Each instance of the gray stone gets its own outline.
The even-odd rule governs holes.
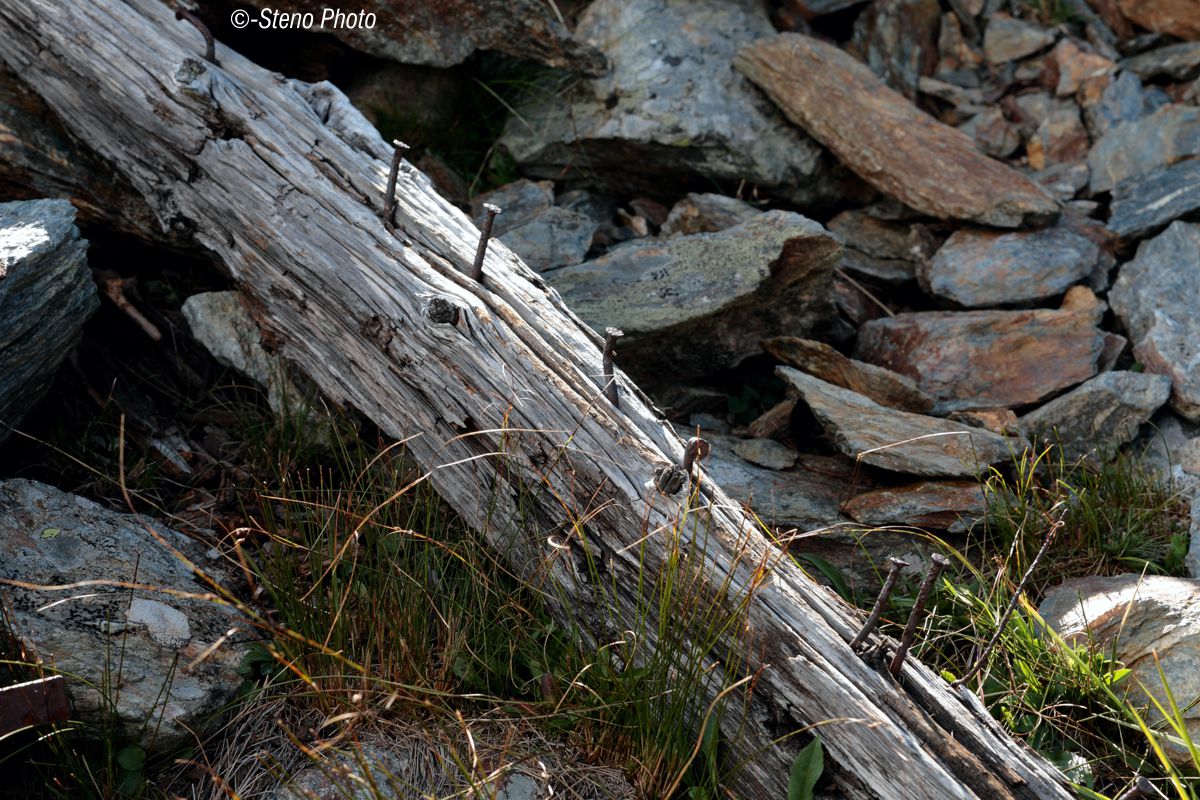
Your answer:
[[[1123,71],[1116,76],[1103,91],[1099,100],[1086,108],[1086,119],[1093,136],[1099,138],[1121,124],[1136,121],[1148,113],[1149,97],[1138,78],[1133,72]]]
[[[977,408],[1015,407],[1039,401],[1094,376],[1104,345],[1103,333],[1095,327],[1095,311],[1033,309],[1025,311],[985,311],[904,313],[867,322],[860,328],[855,357],[914,378],[921,389],[937,398],[940,412]]]
[[[774,33],[764,7],[754,0],[695,0],[684,4],[662,0],[597,0],[582,14],[576,34],[607,54],[613,67],[604,77],[579,82],[566,91],[546,91],[516,109],[500,140],[528,175],[590,184],[626,196],[637,191],[660,195],[674,183],[694,182],[697,176],[734,185],[744,180],[803,204],[829,198],[845,191],[844,179],[829,180],[833,160],[823,157],[821,148],[787,121],[746,79],[728,67],[738,46]]]
[[[795,465],[798,455],[794,450],[774,440],[773,439],[744,439],[735,443],[732,448],[736,455],[753,464],[773,470],[783,470],[788,469]]]
[[[1200,421],[1200,320],[1196,313],[1200,306],[1200,282],[1196,268],[1200,261],[1200,226],[1175,221],[1164,232],[1140,245],[1134,259],[1121,267],[1120,274],[1108,297],[1113,310],[1129,332],[1136,358],[1150,371],[1166,375],[1172,379],[1171,405],[1178,413],[1192,421]]]
[[[1184,42],[1152,50],[1124,59],[1120,63],[1121,68],[1136,74],[1143,79],[1164,77],[1177,81],[1187,81],[1200,77],[1200,42]]]
[[[875,0],[856,19],[852,38],[847,49],[862,60],[894,90],[911,99],[915,99],[920,76],[932,74],[938,60],[937,37],[940,19],[940,8],[937,0]]]
[[[483,194],[475,196],[471,204],[472,219],[478,227],[485,222],[487,211],[484,207],[486,203],[502,209],[493,222],[493,235],[498,237],[515,228],[525,225],[554,204],[555,197],[553,183],[549,181],[533,181],[526,179],[520,179]]]
[[[1150,425],[1145,427],[1137,443],[1138,449],[1146,463],[1158,471],[1162,483],[1189,505],[1189,548],[1185,558],[1185,566],[1190,577],[1200,579],[1200,427],[1180,418],[1171,411],[1163,410],[1152,419]]]
[[[762,213],[759,209],[737,198],[711,193],[689,193],[685,198],[677,202],[671,209],[667,219],[662,226],[660,232],[664,236],[713,232],[718,232],[745,222]]]
[[[1070,644],[1091,646],[1098,652],[1112,655],[1132,671],[1125,683],[1135,704],[1149,706],[1147,721],[1152,728],[1160,730],[1169,728],[1146,695],[1153,696],[1162,707],[1170,708],[1163,680],[1180,706],[1190,738],[1200,741],[1200,708],[1191,703],[1200,693],[1200,582],[1157,575],[1126,574],[1117,576],[1097,576],[1070,580],[1047,592],[1038,610],[1044,621]],[[1188,748],[1164,738],[1158,741],[1175,764],[1192,764]]]
[[[828,224],[828,228],[845,247],[842,266],[848,270],[887,283],[898,284],[913,280],[918,259],[915,249],[917,244],[910,225],[879,219],[857,209],[839,213]]]
[[[996,13],[988,19],[983,41],[984,55],[989,63],[1000,64],[1023,58],[1046,48],[1053,43],[1055,38],[1052,33],[1036,25],[1010,16],[1006,14]]]
[[[785,364],[825,381],[860,394],[881,405],[922,414],[933,409],[934,399],[919,389],[911,378],[868,363],[848,358],[830,346],[821,342],[792,337],[778,337],[762,341],[763,349]]]
[[[46,393],[58,368],[78,340],[83,326],[100,304],[85,255],[88,245],[74,225],[75,210],[67,200],[32,200],[0,204],[0,442],[7,438],[28,412]]]
[[[1036,437],[1044,442],[1061,444],[1065,456],[1071,460],[1093,455],[1106,457],[1117,447],[1134,439],[1142,425],[1168,400],[1171,380],[1161,375],[1122,371],[1103,373],[1023,416],[1020,421],[1025,434],[1032,439]]]
[[[1003,159],[1012,155],[1022,143],[1018,129],[1005,118],[998,106],[987,106],[958,128],[973,138],[983,152],[993,157]]]
[[[0,578],[42,585],[63,585],[93,580],[99,583],[68,591],[42,591],[6,586],[14,616],[14,628],[42,663],[67,677],[76,717],[90,726],[102,727],[111,713],[108,703],[114,700],[121,733],[155,753],[195,741],[209,717],[234,697],[242,681],[236,670],[246,654],[250,624],[227,607],[204,598],[208,588],[197,580],[188,566],[147,532],[152,527],[166,544],[201,566],[219,582],[228,578],[205,565],[205,548],[155,521],[107,510],[95,503],[29,480],[0,481]],[[121,689],[105,699],[99,691],[106,683]],[[116,581],[156,587],[152,590],[123,588]]]
[[[1070,162],[1081,161],[1089,154],[1089,138],[1078,109],[1071,108],[1053,110],[1040,124],[1026,143],[1026,151],[1030,167],[1036,170],[1042,170],[1051,165]]]
[[[976,476],[988,466],[1010,458],[1029,444],[1022,439],[1004,437],[983,429],[969,427],[941,419],[886,408],[850,391],[825,382],[794,369],[781,366],[776,368],[776,373],[798,390],[839,451],[870,465],[902,473],[935,476]]]
[[[1138,238],[1150,233],[1174,220],[1200,209],[1200,158],[1193,158],[1154,170],[1145,175],[1128,179],[1113,188],[1108,228],[1122,238]]]
[[[1128,179],[1144,176],[1156,169],[1172,164],[1187,157],[1200,155],[1200,108],[1177,105],[1169,105],[1150,115],[1134,121],[1122,123],[1105,134],[1092,148],[1088,156],[1091,179],[1090,187],[1093,192],[1109,191]]]
[[[595,235],[600,226],[596,221],[580,213],[556,206],[543,209],[522,225],[510,228],[497,237],[535,271],[541,272],[582,263],[591,247]]]
[[[870,526],[900,526],[942,530],[952,533],[964,532],[986,513],[987,507],[981,484],[977,481],[926,481],[915,484],[877,489],[859,494],[846,503],[844,511],[856,521]]]
[[[620,367],[651,383],[679,376],[708,374],[731,366],[760,351],[760,340],[787,332],[803,333],[829,322],[833,315],[831,276],[841,254],[841,246],[819,224],[792,212],[771,211],[719,233],[631,241],[594,260],[545,274],[576,314],[599,332],[612,325],[626,332],[618,347]]]
[[[918,277],[926,291],[966,307],[980,307],[1035,301],[1058,295],[1090,274],[1101,261],[1101,250],[1098,244],[1063,217],[1057,225],[1033,231],[1008,232],[963,228],[951,235],[928,263],[920,266]]]
[[[1051,164],[1042,170],[1031,172],[1030,177],[1050,194],[1063,202],[1069,202],[1080,192],[1087,187],[1090,174],[1086,164],[1081,161]],[[1078,200],[1071,206],[1078,209]],[[1090,209],[1081,213],[1088,214],[1092,213]]]

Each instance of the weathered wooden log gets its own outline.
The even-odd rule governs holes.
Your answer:
[[[526,579],[553,583],[550,601],[565,620],[604,608],[634,629],[640,576],[661,571],[685,494],[661,495],[649,484],[656,470],[680,462],[684,446],[618,370],[620,408],[606,400],[601,375],[601,343],[527,267],[496,241],[488,248],[481,282],[469,280],[479,234],[464,215],[437,196],[425,177],[408,168],[400,175],[394,233],[379,219],[391,151],[335,88],[285,81],[218,44],[217,67],[202,60],[198,35],[155,0],[62,3],[57,0],[0,0],[0,57],[131,181],[163,219],[184,218],[239,282],[278,345],[332,397],[358,407],[392,436],[410,436],[409,452],[430,470],[437,489]],[[721,725],[732,763],[743,763],[736,789],[742,797],[784,797],[791,760],[802,738],[775,739],[818,724],[840,796],[911,798],[1068,798],[1062,774],[1002,732],[972,696],[953,692],[929,670],[910,658],[897,682],[849,650],[862,618],[785,560],[778,562],[774,546],[748,524],[739,506],[705,478],[697,515],[710,520],[703,570],[713,586],[756,587],[744,621],[753,645],[745,673],[755,675],[746,696],[730,703]],[[604,571],[604,581],[588,580],[592,569]]]

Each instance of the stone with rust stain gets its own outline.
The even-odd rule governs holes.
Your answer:
[[[977,481],[925,481],[914,484],[877,489],[859,494],[846,503],[844,510],[854,521],[873,526],[906,526],[942,530],[952,533],[964,532],[987,511],[981,484]]]
[[[827,147],[864,180],[922,213],[945,219],[962,219],[1002,227],[1049,222],[1058,214],[1058,204],[1030,180],[1009,167],[980,153],[969,136],[929,117],[883,83],[870,69],[834,46],[799,34],[783,34],[753,42],[740,49],[733,63],[782,108],[787,116]]]
[[[919,389],[911,378],[871,364],[848,358],[830,346],[821,342],[788,336],[769,339],[763,342],[764,349],[782,362],[828,382],[861,394],[882,405],[923,414],[934,407],[934,399]]]
[[[1200,0],[1117,0],[1121,13],[1130,20],[1143,28],[1187,40],[1200,40]]]
[[[845,455],[860,459],[866,464],[901,473],[932,476],[968,477],[977,475],[989,465],[1001,462],[1028,445],[1023,439],[1003,437],[986,430],[964,426],[950,421],[884,407],[852,391],[838,387],[789,367],[776,367],[776,373],[798,390],[836,448]]]
[[[1128,180],[1145,176],[1154,170],[1200,154],[1200,108],[1177,105],[1166,105],[1148,116],[1114,126],[1092,146],[1088,156],[1088,163],[1091,174],[1090,188],[1094,192],[1108,191]]]
[[[942,412],[981,407],[1013,407],[1037,402],[1094,376],[1105,340],[1089,312],[1039,309],[1015,311],[916,312],[871,321],[860,327],[856,357],[914,378],[920,388],[935,397]]]

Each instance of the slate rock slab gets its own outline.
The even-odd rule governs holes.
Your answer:
[[[918,278],[926,292],[969,308],[1029,302],[1058,295],[1093,272],[1100,263],[1102,254],[1099,243],[1062,218],[1058,224],[1038,230],[1011,232],[966,228],[955,231],[929,261],[918,269]]]
[[[1004,437],[983,429],[969,427],[945,420],[886,408],[854,392],[838,387],[789,367],[776,367],[776,373],[796,389],[840,452],[874,466],[906,474],[961,477],[975,476],[988,466],[1009,458],[1028,445],[1023,439]]]
[[[1003,228],[1051,221],[1058,214],[1058,204],[1030,180],[1004,164],[981,154],[969,136],[928,116],[883,83],[869,68],[834,46],[799,34],[784,34],[755,41],[739,49],[734,66],[761,88],[794,122],[835,153],[841,161],[871,185],[922,213],[945,219],[960,219]]]
[[[849,358],[825,343],[793,337],[778,337],[764,340],[762,348],[783,363],[840,387],[856,392],[882,405],[916,413],[926,413],[934,408],[934,399],[918,388],[911,378],[871,364]]]
[[[104,685],[106,668],[120,688],[116,709],[124,734],[153,753],[194,742],[192,730],[203,732],[206,719],[234,696],[243,681],[236,671],[246,653],[249,624],[230,609],[198,596],[208,591],[185,565],[147,533],[148,524],[175,548],[202,567],[205,562],[204,547],[153,520],[110,511],[93,502],[27,479],[0,482],[0,578],[42,585],[61,585],[91,580],[134,582],[166,591],[129,589],[101,583],[64,591],[36,591],[13,586],[4,587],[13,607],[15,630],[45,665],[66,675],[76,718],[95,726],[104,724],[107,707],[97,688]],[[232,630],[234,634],[200,660],[209,647]]]
[[[1200,108],[1178,105],[1169,105],[1135,121],[1122,123],[1103,135],[1093,146],[1087,157],[1091,175],[1090,187],[1093,192],[1109,191],[1128,179],[1142,177],[1159,168],[1167,166],[1188,157],[1200,155]]]
[[[613,325],[626,333],[617,346],[617,365],[651,384],[675,376],[704,375],[731,366],[760,351],[760,340],[787,332],[808,332],[833,318],[831,274],[841,255],[841,247],[820,224],[792,212],[770,211],[723,232],[631,241],[585,264],[544,273],[572,309],[599,333]]]
[[[1098,652],[1112,654],[1132,671],[1125,683],[1135,704],[1149,706],[1147,723],[1156,728],[1168,727],[1145,694],[1154,697],[1164,707],[1171,707],[1163,686],[1163,677],[1183,711],[1186,728],[1193,739],[1200,739],[1200,708],[1190,703],[1200,692],[1200,582],[1166,576],[1126,574],[1117,576],[1098,576],[1069,580],[1048,592],[1037,610],[1048,625],[1071,644],[1094,646]],[[1164,739],[1158,741],[1176,764],[1191,764],[1188,748]]]
[[[96,289],[86,259],[87,245],[74,225],[75,210],[67,200],[46,200],[0,203],[0,441],[5,440],[33,406],[45,395],[59,366],[77,342],[86,321],[99,306]]]
[[[1200,77],[1200,42],[1184,42],[1147,51],[1122,60],[1120,66],[1144,79],[1164,77],[1177,81],[1186,81]]]
[[[1153,170],[1146,175],[1125,180],[1113,190],[1108,228],[1122,238],[1136,238],[1144,236],[1174,220],[1200,209],[1200,156]]]
[[[721,231],[747,221],[759,215],[761,211],[748,203],[733,197],[711,193],[689,193],[672,207],[660,231],[662,236],[715,232]]]
[[[1154,111],[1152,95],[1146,91],[1138,77],[1133,72],[1122,71],[1105,87],[1097,101],[1088,106],[1085,111],[1088,126],[1094,136],[1098,139],[1123,123],[1133,122]]]
[[[846,49],[863,61],[892,88],[910,99],[915,99],[920,76],[933,74],[938,58],[937,40],[940,20],[940,8],[937,0],[875,0],[856,18],[852,39]]]
[[[973,408],[1013,407],[1035,403],[1094,376],[1105,340],[1089,312],[1037,309],[1017,311],[984,311],[904,313],[867,322],[860,328],[855,357],[911,377],[921,389],[938,399],[938,409],[944,412]]]
[[[986,513],[986,501],[979,481],[924,481],[919,483],[877,489],[859,494],[846,503],[844,510],[854,521],[873,526],[902,526],[941,530],[951,533],[964,532]]]
[[[527,175],[592,185],[625,196],[637,191],[661,196],[669,185],[696,185],[697,178],[725,182],[732,188],[744,179],[801,204],[829,200],[844,192],[852,176],[835,176],[834,164],[811,139],[788,124],[781,114],[728,65],[739,45],[774,33],[764,7],[753,0],[694,0],[685,4],[660,0],[597,0],[581,15],[575,35],[607,54],[613,68],[601,77],[576,83],[573,88],[549,87],[518,107],[500,139]]]
[[[993,64],[1001,64],[1023,58],[1046,48],[1054,42],[1054,34],[1030,22],[1001,13],[996,13],[989,18],[984,34],[983,48],[986,59]]]
[[[843,268],[888,283],[902,283],[913,279],[918,258],[914,251],[918,244],[910,225],[879,219],[859,210],[850,210],[837,214],[826,226],[845,245]]]
[[[1121,13],[1131,21],[1146,29],[1187,40],[1200,40],[1200,0],[1117,0]]]
[[[1103,373],[1023,416],[1020,421],[1026,436],[1050,443],[1061,443],[1065,457],[1071,460],[1098,453],[1102,456],[1136,437],[1140,428],[1168,400],[1171,382],[1166,376],[1128,371],[1114,371]]]
[[[1141,243],[1133,260],[1122,266],[1109,297],[1113,310],[1129,332],[1135,356],[1149,371],[1166,375],[1172,379],[1171,406],[1189,420],[1200,421],[1200,316],[1196,313],[1200,306],[1200,226],[1183,222],[1175,222],[1156,237]]]
[[[739,440],[733,447],[734,452],[743,459],[755,465],[774,470],[783,470],[788,469],[795,465],[798,455],[795,451],[785,445],[771,439],[759,438]]]

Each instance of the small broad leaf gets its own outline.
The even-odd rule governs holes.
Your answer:
[[[144,749],[137,745],[128,745],[117,752],[116,757],[117,762],[121,769],[130,772],[138,772],[143,768],[146,758],[146,754]]]
[[[788,800],[812,800],[814,788],[823,771],[823,749],[819,737],[815,739],[799,753],[793,763],[790,773],[787,796]]]

